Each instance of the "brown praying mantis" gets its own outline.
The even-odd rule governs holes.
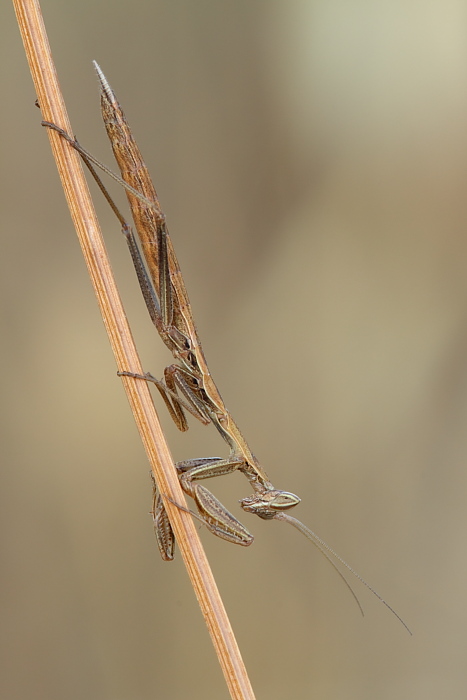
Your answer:
[[[200,481],[238,471],[244,474],[254,493],[240,501],[242,509],[266,520],[281,520],[289,523],[307,537],[331,563],[349,588],[361,609],[359,601],[345,578],[326,553],[330,553],[359,579],[400,621],[409,632],[407,625],[386,601],[322,540],[302,523],[286,512],[301,501],[294,493],[276,489],[249,447],[223,400],[210,373],[195,325],[187,292],[153,183],[120,106],[101,69],[94,63],[101,86],[101,107],[104,122],[121,175],[121,179],[81,147],[77,141],[57,126],[48,122],[42,125],[55,129],[79,152],[120,222],[128,245],[146,305],[152,321],[165,344],[177,362],[165,368],[163,382],[147,372],[144,376],[125,371],[120,374],[155,383],[174,422],[182,432],[188,429],[186,410],[206,425],[212,423],[230,448],[228,458],[203,458],[184,461],[176,465],[182,488],[196,503],[200,519],[213,534],[232,543],[248,546],[253,542],[253,536]],[[164,505],[164,499],[154,483],[152,515],[158,544],[163,560],[173,560],[175,539]],[[144,261],[132,230],[111,198],[92,164],[102,169],[125,188],[144,257]]]

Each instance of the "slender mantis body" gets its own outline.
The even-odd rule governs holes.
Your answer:
[[[201,519],[211,532],[225,540],[245,546],[252,544],[253,536],[199,481],[237,471],[243,472],[254,492],[239,502],[244,510],[267,520],[275,519],[287,521],[313,542],[327,558],[326,550],[332,554],[375,594],[408,629],[404,622],[388,603],[324,542],[303,524],[285,512],[299,503],[301,499],[292,493],[276,489],[252,452],[229,411],[226,407],[209,370],[197,332],[183,279],[152,181],[118,102],[99,66],[95,63],[101,87],[101,106],[104,122],[121,175],[116,176],[80,146],[77,141],[53,124],[43,124],[55,129],[78,150],[119,219],[126,238],[149,314],[161,337],[177,362],[164,369],[164,383],[150,374],[138,375],[128,372],[121,373],[152,382],[157,386],[174,421],[181,431],[188,430],[185,409],[205,424],[213,424],[229,447],[228,458],[202,458],[178,463],[177,468],[183,490],[194,499]],[[110,197],[91,163],[96,164],[124,186],[145,260],[145,265],[132,231]],[[172,560],[174,553],[174,536],[165,510],[163,498],[154,485],[153,516],[158,545],[163,559]],[[349,588],[347,581],[330,560]]]

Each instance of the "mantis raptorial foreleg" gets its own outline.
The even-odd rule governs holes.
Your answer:
[[[201,514],[206,520],[210,530],[222,538],[235,543],[245,544],[243,537],[232,530],[233,521],[235,521],[236,528],[241,527],[242,533],[248,533],[248,545],[254,540],[250,534],[211,493],[207,488],[196,482],[203,480],[232,473],[242,466],[242,460],[232,456],[226,459],[218,458],[205,458],[188,460],[177,464],[177,469],[181,486],[185,493],[193,498]],[[212,521],[214,526],[210,527],[208,521]],[[231,531],[234,536],[230,536]]]
[[[151,470],[150,474],[153,485],[153,501],[151,513],[153,520],[155,534],[161,557],[166,561],[170,561],[174,559],[175,539],[172,527],[167,514],[162,497],[158,490],[154,476]]]
[[[253,542],[254,538],[240,521],[236,519],[210,491],[200,484],[195,484],[193,488],[194,497],[200,514],[200,519],[206,526],[211,533],[226,541],[244,546],[248,546]]]
[[[251,545],[254,538],[249,532],[206,487],[195,481],[234,472],[239,466],[239,460],[225,460],[219,457],[194,459],[181,462],[176,465],[182,487],[185,493],[193,498],[198,509],[200,521],[215,535],[229,542],[245,546]],[[167,561],[173,559],[174,553],[175,537],[165,509],[163,499],[157,488],[152,472],[151,476],[153,483],[153,505],[151,513],[153,518],[154,528],[158,545],[162,558]],[[185,510],[181,505],[175,503],[180,509]]]

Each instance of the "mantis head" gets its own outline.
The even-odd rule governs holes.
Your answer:
[[[297,505],[301,499],[294,494],[289,492],[272,489],[262,491],[252,496],[245,498],[240,501],[241,507],[247,512],[253,513],[264,519],[272,519],[280,512],[287,510]]]

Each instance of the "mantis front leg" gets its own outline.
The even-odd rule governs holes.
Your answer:
[[[243,461],[236,459],[223,459],[214,457],[194,459],[181,462],[176,465],[181,485],[185,493],[193,498],[198,510],[198,515],[192,513],[215,535],[227,541],[244,546],[249,546],[253,541],[253,536],[225,507],[207,488],[196,482],[202,479],[209,478],[230,473],[238,469]],[[175,539],[165,508],[163,498],[159,492],[151,472],[153,483],[153,501],[152,514],[157,542],[162,558],[167,561],[173,559]],[[175,503],[179,508],[186,509]]]
[[[197,482],[205,479],[232,473],[242,466],[243,460],[233,457],[225,459],[215,457],[189,460],[176,464],[182,489],[193,498],[197,506],[201,520],[213,534],[227,541],[244,546],[249,546],[253,541],[253,536],[220,502],[207,488]]]

